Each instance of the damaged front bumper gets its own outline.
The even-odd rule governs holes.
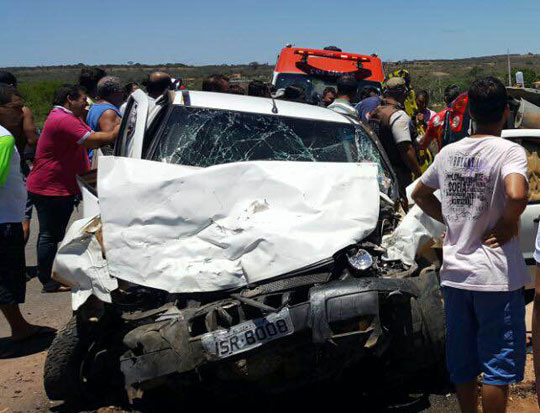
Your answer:
[[[434,270],[426,269],[417,277],[401,279],[368,278],[334,281],[309,288],[306,301],[293,304],[286,303],[294,300],[290,291],[280,292],[267,297],[267,302],[284,303],[272,312],[264,300],[258,301],[239,297],[222,300],[205,306],[180,310],[172,303],[161,308],[159,312],[143,313],[130,317],[129,321],[143,324],[128,332],[123,339],[128,350],[121,359],[121,367],[129,394],[144,388],[156,380],[172,376],[193,377],[194,381],[269,381],[274,373],[282,387],[288,379],[293,386],[312,378],[329,378],[368,357],[381,358],[385,353],[385,362],[407,369],[417,370],[441,363],[444,351],[444,314],[437,276]],[[249,320],[256,320],[286,309],[295,332],[251,350],[220,359],[206,349],[203,338],[217,331],[227,331]],[[260,317],[249,318],[257,313]]]

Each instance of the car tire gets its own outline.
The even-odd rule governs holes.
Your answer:
[[[85,399],[81,383],[80,376],[81,366],[85,355],[88,349],[88,344],[86,340],[82,339],[77,323],[77,318],[74,316],[58,333],[50,347],[46,359],[44,367],[44,387],[47,395],[50,400],[63,400],[67,402],[80,402]]]

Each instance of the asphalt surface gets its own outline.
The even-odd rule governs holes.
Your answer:
[[[21,345],[14,345],[8,338],[10,331],[5,319],[0,318],[0,413],[21,412],[67,412],[96,411],[95,407],[89,410],[85,408],[77,410],[69,409],[61,403],[49,401],[45,394],[42,383],[43,365],[48,347],[53,337],[46,337],[30,341]],[[281,395],[275,401],[280,403],[273,406],[272,411],[279,405],[287,406],[298,405],[308,408],[317,408],[330,401],[332,407],[350,405],[363,411],[418,412],[445,413],[458,412],[460,411],[454,394],[433,394],[422,397],[417,397],[399,402],[392,401],[394,394],[389,390],[380,392],[376,400],[358,396],[358,392],[348,390],[344,392],[341,384],[336,383],[335,388],[331,385],[310,393],[292,393]],[[50,326],[59,329],[71,318],[71,298],[69,293],[41,294],[41,283],[34,277],[27,284],[26,302],[22,307],[23,315],[32,323]],[[31,236],[27,246],[27,265],[31,273],[36,267],[36,253],[35,248],[38,229],[35,217],[31,229]],[[270,410],[269,406],[253,406],[258,411]],[[219,405],[219,400],[206,400],[204,404],[208,402]],[[117,409],[99,409],[100,412],[113,412]],[[347,389],[354,388],[354,383],[348,383]],[[238,404],[229,410],[238,411]],[[167,411],[159,408],[150,411]],[[526,411],[520,408],[515,411]]]

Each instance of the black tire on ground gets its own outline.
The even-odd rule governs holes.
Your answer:
[[[73,402],[81,402],[84,398],[83,390],[81,386],[80,377],[81,364],[88,349],[88,343],[82,338],[77,325],[77,318],[74,316],[58,333],[50,347],[46,359],[44,367],[44,386],[47,395],[50,400],[61,400]]]

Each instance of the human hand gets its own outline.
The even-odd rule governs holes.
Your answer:
[[[491,248],[497,248],[503,246],[515,236],[517,235],[518,229],[518,222],[509,223],[503,220],[500,220],[493,229],[485,233],[483,239],[483,244],[488,246]]]

